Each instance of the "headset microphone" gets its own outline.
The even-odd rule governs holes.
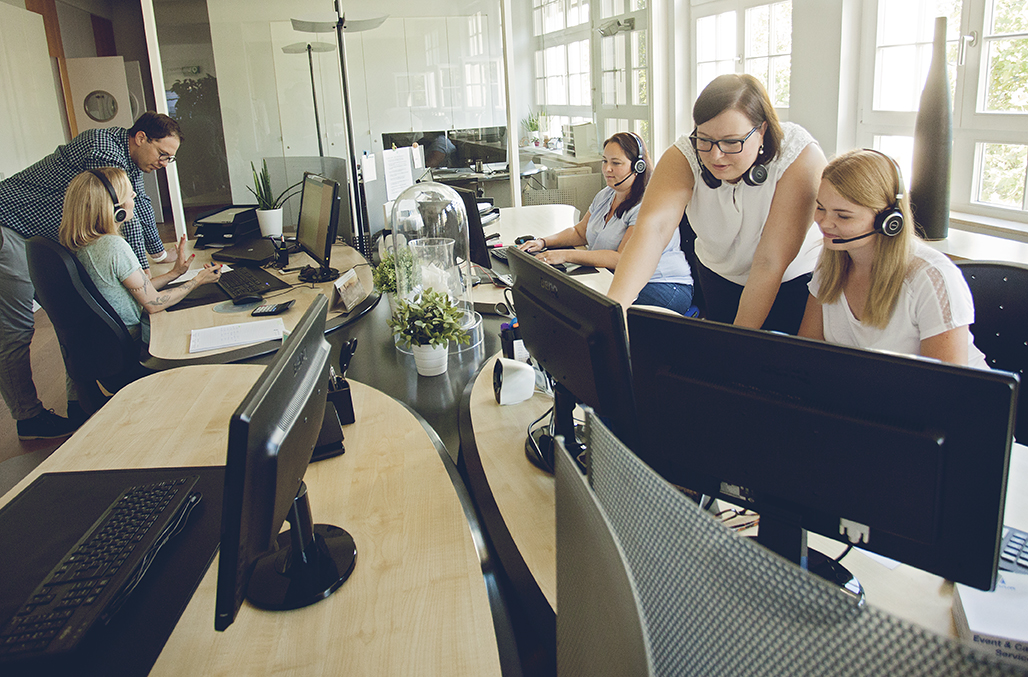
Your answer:
[[[871,236],[876,234],[881,231],[873,230],[869,232],[852,238],[845,239],[841,238],[833,238],[832,241],[833,244],[843,244],[852,242],[860,240]]]
[[[633,173],[628,174],[625,178],[615,183],[613,187],[616,187],[620,185],[631,178],[635,175],[634,171]]]

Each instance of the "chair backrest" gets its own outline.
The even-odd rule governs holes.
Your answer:
[[[37,236],[27,240],[26,251],[30,276],[39,302],[51,320],[58,338],[69,374],[77,383],[88,382],[129,372],[138,367],[139,347],[116,312],[99,292],[78,259],[60,244],[44,237]]]
[[[562,204],[576,206],[577,200],[577,191],[573,188],[564,188],[560,189],[527,189],[522,192],[522,204],[527,205]]]
[[[1017,411],[1015,437],[1020,444],[1028,444],[1028,395],[1025,391],[1025,371],[1028,366],[1028,266],[994,261],[959,261],[957,265],[965,277],[973,297],[975,309],[975,322],[970,328],[977,346],[985,355],[990,367],[1020,374],[1022,380]]]
[[[1018,675],[1019,669],[995,662],[991,657],[867,605],[859,606],[847,594],[733,532],[656,474],[609,432],[591,411],[586,418],[589,482],[623,550],[642,605],[656,675],[748,675],[923,676],[934,675]],[[558,602],[558,624],[566,606]]]
[[[585,478],[561,442],[555,454],[557,561],[557,677],[619,677],[653,675],[647,636],[641,613],[642,608],[622,550],[612,529]]]

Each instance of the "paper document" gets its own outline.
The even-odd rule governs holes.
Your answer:
[[[189,353],[194,353],[227,347],[244,345],[266,341],[282,339],[285,329],[281,318],[270,319],[191,330]]]
[[[182,275],[174,280],[171,284],[180,284],[188,281],[196,277],[196,275],[204,268],[193,268],[188,270]],[[222,264],[222,269],[221,267],[222,274],[227,273],[233,269],[227,264]]]
[[[383,150],[384,175],[386,186],[387,200],[391,201],[396,199],[405,189],[414,184],[411,150],[407,147],[391,150]]]

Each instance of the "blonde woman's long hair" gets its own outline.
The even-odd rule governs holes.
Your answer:
[[[862,315],[862,324],[880,328],[887,326],[895,308],[911,258],[915,236],[907,191],[897,166],[891,158],[879,152],[865,149],[851,151],[834,158],[823,171],[822,176],[846,200],[879,213],[891,207],[898,207],[903,214],[904,224],[899,234],[891,237],[880,234],[875,236],[874,251],[869,292]],[[820,284],[818,299],[822,304],[834,303],[840,299],[851,262],[848,252],[823,249],[817,265]]]
[[[74,252],[107,234],[120,234],[120,225],[114,219],[114,205],[108,192],[101,180],[90,171],[85,171],[73,178],[66,191],[59,233],[59,239],[62,245]],[[113,167],[105,167],[94,170],[106,177],[118,196],[120,204],[124,196],[129,195],[132,189],[126,173],[122,169]]]

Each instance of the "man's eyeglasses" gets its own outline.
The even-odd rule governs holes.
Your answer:
[[[176,162],[176,156],[162,152],[161,153],[159,147],[158,149],[159,153],[158,157],[158,161],[166,164],[170,164]],[[154,144],[154,140],[147,136],[147,140],[150,144]]]
[[[693,135],[689,137],[695,149],[700,152],[710,152],[716,145],[723,154],[737,154],[742,152],[745,143],[748,139],[761,125],[756,125],[743,139],[727,139],[715,140]]]

